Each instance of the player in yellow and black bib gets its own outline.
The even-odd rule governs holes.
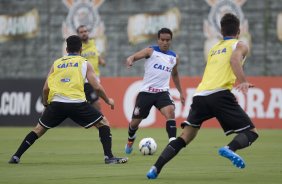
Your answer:
[[[96,75],[98,82],[100,82],[100,71],[99,66],[105,66],[105,62],[103,58],[100,55],[97,49],[94,39],[90,39],[89,36],[89,32],[86,26],[82,25],[77,28],[77,33],[80,38],[81,38],[82,42],[82,49],[81,56],[85,57],[92,66]],[[92,86],[86,80],[84,87],[86,98],[88,103],[92,104],[96,109],[100,111],[101,109],[100,100],[99,102],[99,97],[96,93]]]
[[[237,79],[239,83],[236,88],[244,93],[248,92],[248,88],[254,86],[247,82],[242,67],[243,62],[248,52],[248,47],[242,42],[237,40],[240,32],[239,27],[240,24],[238,18],[232,14],[227,13],[221,18],[221,32],[223,36],[223,40],[214,45],[210,50],[204,74],[201,82],[198,87],[194,96],[190,111],[186,121],[180,125],[184,129],[180,137],[170,143],[164,150],[157,161],[147,174],[148,179],[155,179],[158,175],[165,164],[175,156],[183,148],[195,138],[199,129],[204,121],[214,117],[216,117],[227,136],[232,133],[237,133],[233,140],[226,146],[219,149],[219,154],[224,157],[230,160],[237,168],[245,168],[245,161],[234,152],[249,146],[259,137],[256,129],[248,116],[239,105],[231,91]]]
[[[20,162],[20,158],[25,151],[40,137],[49,129],[57,126],[67,118],[71,119],[78,124],[86,128],[92,127],[93,125],[98,128],[101,142],[103,146],[105,159],[106,164],[127,163],[127,158],[118,158],[113,156],[111,148],[112,142],[109,123],[105,117],[97,110],[93,106],[86,102],[86,99],[84,91],[84,85],[86,78],[95,90],[99,91],[100,96],[113,110],[114,104],[113,99],[107,97],[103,87],[98,82],[95,78],[96,77],[92,67],[87,61],[86,59],[80,56],[81,48],[82,45],[81,40],[78,36],[71,36],[67,38],[67,51],[69,55],[56,60],[51,68],[43,89],[43,103],[46,107],[37,125],[25,138],[15,154],[14,154],[8,163],[16,164]]]

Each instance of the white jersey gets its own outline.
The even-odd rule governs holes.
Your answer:
[[[151,56],[147,59],[146,60],[144,65],[145,71],[142,86],[140,90],[140,91],[144,92],[155,93],[159,92],[168,91],[169,89],[170,76],[174,66],[176,65],[176,54],[172,51],[162,52],[158,46],[152,46],[153,50],[154,50]]]

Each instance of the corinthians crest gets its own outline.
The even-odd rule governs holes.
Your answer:
[[[86,25],[89,31],[89,35],[91,38],[95,37],[95,42],[99,51],[99,52],[103,54],[105,52],[106,40],[104,23],[101,20],[100,16],[98,12],[98,8],[103,4],[104,0],[62,0],[65,5],[69,8],[69,11],[66,19],[62,24],[62,34],[64,39],[71,35],[75,35],[77,34],[76,30],[78,26],[82,25]],[[63,52],[65,52],[65,44],[63,47]]]
[[[248,22],[244,17],[241,7],[247,0],[206,0],[206,1],[211,7],[207,20],[204,20],[204,34],[207,39],[206,39],[204,47],[204,53],[206,58],[211,47],[221,39],[222,39],[222,36],[220,32],[220,20],[223,15],[227,13],[231,13],[235,15],[239,18],[240,22],[240,33],[239,40],[241,40],[245,42],[250,48],[251,44],[251,37],[248,28]]]

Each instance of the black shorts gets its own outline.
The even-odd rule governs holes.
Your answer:
[[[137,119],[145,119],[149,114],[150,110],[153,105],[158,109],[160,110],[160,109],[169,105],[174,105],[174,102],[170,96],[169,92],[150,93],[144,92],[140,92],[137,97],[133,113],[132,118]]]
[[[39,124],[46,128],[53,128],[57,126],[61,123],[67,118],[71,119],[82,127],[89,128],[95,124],[103,119],[103,115],[88,103],[87,102],[79,103],[71,103],[55,102],[51,102],[46,108],[43,114],[39,120]]]
[[[84,86],[84,90],[86,97],[87,102],[91,104],[93,104],[95,102],[99,99],[99,97],[96,92],[93,88],[89,83],[85,83]]]
[[[191,104],[191,108],[186,122],[182,123],[182,127],[186,125],[189,125],[196,128],[200,128],[203,122],[211,118],[216,117],[224,131],[226,135],[236,132],[242,132],[240,131],[251,129],[255,127],[249,117],[241,107],[238,103],[234,95],[228,90],[224,90],[207,96],[197,96],[193,97],[193,103]]]

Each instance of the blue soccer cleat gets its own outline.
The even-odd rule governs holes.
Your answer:
[[[131,154],[131,153],[133,150],[133,142],[131,142],[129,141],[125,146],[125,153],[127,154]]]
[[[237,154],[231,150],[226,147],[221,147],[223,148],[220,148],[218,152],[219,154],[220,155],[230,160],[233,164],[234,165],[238,168],[242,169],[245,168],[245,163],[243,159]]]
[[[147,174],[147,178],[150,179],[156,179],[158,177],[157,168],[154,166],[153,165]]]

